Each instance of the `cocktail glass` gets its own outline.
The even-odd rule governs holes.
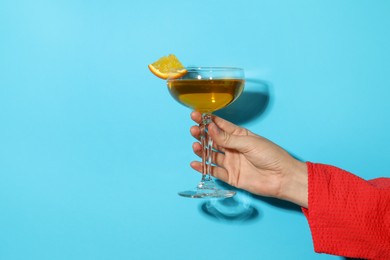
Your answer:
[[[211,113],[227,106],[236,100],[242,92],[245,84],[244,73],[244,69],[229,67],[187,67],[187,73],[179,78],[167,78],[167,85],[170,93],[174,99],[183,105],[202,113],[202,121],[199,126],[201,130],[202,160],[202,177],[197,186],[193,189],[179,192],[179,195],[191,198],[227,198],[235,195],[235,191],[218,188],[212,177],[212,158],[214,152],[216,152],[213,148],[213,141],[208,134],[208,126],[212,119]]]

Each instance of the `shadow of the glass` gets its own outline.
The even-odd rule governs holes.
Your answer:
[[[243,92],[237,100],[225,108],[215,112],[214,114],[227,120],[239,125],[246,123],[259,118],[264,117],[269,110],[271,102],[271,83],[258,79],[250,78],[246,80],[245,87]]]
[[[259,210],[254,206],[254,202],[257,200],[277,208],[301,213],[301,207],[290,202],[281,200],[275,198],[258,196],[236,188],[217,179],[215,181],[220,188],[229,190],[233,190],[237,193],[234,197],[223,199],[212,199],[201,203],[199,209],[201,213],[210,218],[216,220],[231,223],[239,223],[243,224],[259,220],[262,216]]]
[[[205,202],[201,203],[200,208],[201,213],[214,220],[221,222],[238,223],[242,224],[252,222],[260,218],[260,214],[258,209],[252,205],[251,200],[246,192],[236,190],[237,194],[233,197],[224,199],[210,199]]]

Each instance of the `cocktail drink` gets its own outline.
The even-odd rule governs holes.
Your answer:
[[[185,106],[202,113],[202,121],[200,125],[201,133],[201,143],[203,148],[202,153],[202,178],[198,185],[193,189],[179,192],[179,195],[192,198],[203,198],[207,197],[218,198],[227,198],[235,195],[234,191],[219,189],[216,185],[211,176],[212,164],[213,142],[208,135],[208,126],[211,121],[211,113],[227,106],[236,100],[242,92],[244,87],[244,72],[241,68],[221,67],[187,67],[187,72],[181,78],[173,77],[167,79],[167,85],[170,93],[174,99]]]

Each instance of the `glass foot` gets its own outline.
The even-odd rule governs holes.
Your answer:
[[[235,191],[216,189],[205,189],[195,188],[197,189],[184,191],[177,193],[181,196],[191,198],[228,198],[233,197],[236,193]]]
[[[202,180],[199,183],[195,189],[184,191],[177,193],[181,196],[189,198],[228,198],[233,197],[236,193],[237,192],[231,190],[219,189],[215,183],[212,178],[203,176]]]

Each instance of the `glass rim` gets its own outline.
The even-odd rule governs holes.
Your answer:
[[[236,67],[220,66],[204,66],[206,67],[198,66],[188,66],[183,69],[183,73],[177,73],[177,70],[172,71],[172,74],[168,76],[167,81],[185,80],[192,79],[207,79],[202,76],[206,76],[210,79],[228,78],[235,79],[245,79],[244,73],[244,69]]]
[[[188,71],[221,71],[225,70],[238,71],[244,71],[244,69],[243,68],[228,66],[189,66],[184,68]]]

